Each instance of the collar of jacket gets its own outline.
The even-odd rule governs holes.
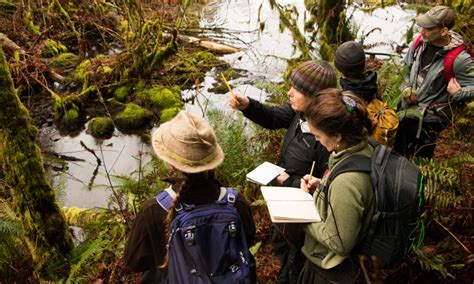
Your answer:
[[[358,152],[367,147],[368,143],[368,141],[369,140],[365,139],[359,143],[355,145],[338,152],[333,151],[330,155],[328,163],[328,169],[331,170],[337,163],[351,155]]]

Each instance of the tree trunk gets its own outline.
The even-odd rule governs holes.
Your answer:
[[[14,208],[20,215],[27,236],[32,245],[31,249],[33,257],[36,263],[38,276],[51,279],[57,279],[68,273],[69,267],[66,263],[66,257],[73,247],[71,237],[67,230],[67,226],[63,215],[58,205],[52,188],[46,179],[39,147],[35,141],[38,130],[31,124],[28,112],[21,102],[16,94],[3,50],[0,47],[0,160],[5,176],[7,187],[11,189],[14,203]],[[46,264],[59,263],[60,269],[46,269]]]
[[[348,28],[345,17],[345,0],[322,0],[317,2],[318,8],[312,10],[316,12],[316,16],[318,25],[320,32],[320,48],[321,46],[320,54],[323,60],[332,61],[334,52],[338,45],[346,41],[354,39]]]

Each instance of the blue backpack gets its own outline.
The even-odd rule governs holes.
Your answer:
[[[247,244],[240,216],[234,206],[238,193],[234,188],[227,188],[223,197],[212,204],[198,206],[178,203],[175,207],[177,214],[172,222],[170,235],[167,246],[169,259],[168,264],[168,274],[167,283],[252,283],[249,264],[250,258]],[[156,199],[163,208],[169,211],[174,201],[174,197],[166,190],[157,194]]]

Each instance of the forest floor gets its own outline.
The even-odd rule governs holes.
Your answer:
[[[436,271],[423,271],[414,256],[399,268],[388,272],[379,272],[386,276],[389,283],[400,283],[404,282],[417,283],[471,283],[474,278],[474,259],[471,254],[474,249],[474,225],[472,215],[474,196],[472,192],[474,185],[474,164],[466,164],[459,171],[461,178],[461,186],[467,194],[461,205],[450,209],[442,215],[447,219],[445,223],[450,223],[449,230],[445,230],[441,227],[432,223],[427,226],[426,241],[422,251],[428,256],[447,249],[438,243],[447,238],[456,239],[456,242],[463,244],[467,249],[462,249],[460,244],[455,252],[464,254],[463,261],[464,267],[448,269],[455,278],[446,280]],[[261,246],[256,254],[258,283],[274,283],[280,267],[279,261],[273,250],[271,239],[272,233],[272,225],[265,207],[259,206],[254,211],[254,219],[258,228],[255,242],[261,242]],[[435,156],[435,161],[443,161],[467,153],[474,155],[474,148],[472,142],[472,132],[474,128],[471,116],[471,134],[461,139],[455,137],[452,126],[443,132],[437,144]],[[32,98],[23,96],[22,101],[28,109],[35,125],[39,128],[43,127],[45,123],[49,125],[53,123],[52,115],[53,110],[51,97],[43,93],[43,96]],[[132,273],[125,268],[121,259],[116,259],[97,276],[97,283],[104,282],[114,282],[113,279],[120,279],[126,282],[134,282],[138,281],[138,275]],[[172,19],[176,11],[168,9],[155,12],[166,18]],[[102,106],[97,106],[95,112],[93,104],[89,113],[93,113],[102,111]],[[21,39],[21,33],[15,36],[9,35],[13,39]],[[189,49],[196,51],[196,47]]]

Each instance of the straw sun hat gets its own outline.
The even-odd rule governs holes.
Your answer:
[[[218,143],[215,135],[212,129],[208,124],[206,120],[201,117],[195,116],[187,111],[181,110],[175,118],[161,125],[152,135],[152,145],[155,152],[159,158],[168,163],[180,171],[188,173],[196,173],[214,169],[222,163],[224,158],[224,154]]]

